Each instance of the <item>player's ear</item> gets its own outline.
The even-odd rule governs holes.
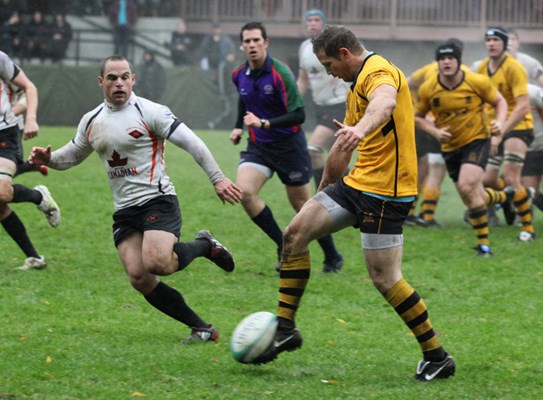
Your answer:
[[[340,57],[338,58],[344,57],[344,58],[349,56],[351,54],[350,50],[344,47],[343,47],[339,49],[339,53]]]

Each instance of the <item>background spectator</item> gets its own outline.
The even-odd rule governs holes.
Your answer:
[[[150,50],[146,50],[143,55],[143,62],[137,70],[136,88],[138,96],[143,97],[155,102],[159,100],[163,93],[166,85],[166,74],[164,69],[160,63],[155,58],[154,52]]]
[[[5,53],[9,54],[12,58],[16,57],[20,59],[24,56],[24,28],[18,12],[14,11],[8,20],[2,24],[2,37],[1,46]]]
[[[210,71],[212,80],[218,82],[219,78],[218,73],[219,68],[224,68],[224,64],[230,64],[230,68],[235,59],[235,46],[233,40],[227,35],[222,33],[222,30],[219,22],[214,22],[212,25],[212,31],[210,35],[205,36],[201,44],[201,60],[200,64],[202,69],[205,71]]]
[[[132,40],[132,30],[138,19],[138,8],[136,3],[132,0],[116,0],[109,6],[107,14],[109,21],[113,28],[114,48],[114,53],[128,57],[128,52],[131,40]]]
[[[173,64],[177,66],[182,65],[188,65],[192,64],[192,52],[193,40],[187,33],[186,22],[182,19],[180,19],[176,27],[176,30],[172,32],[171,36],[167,44],[169,48],[171,53],[171,57]]]
[[[17,10],[16,6],[12,0],[0,0],[0,24],[2,24],[6,23]]]
[[[229,117],[232,111],[231,102],[231,98],[234,92],[233,87],[229,82],[235,59],[235,52],[236,48],[232,39],[227,35],[222,33],[221,25],[217,22],[212,23],[212,32],[207,36],[205,36],[201,44],[201,68],[205,71],[209,71],[211,80],[217,85],[218,89],[219,98],[222,104],[222,112],[218,113],[217,117],[208,123],[208,128],[213,129]]]
[[[25,51],[24,58],[29,60],[32,58],[39,58],[41,62],[43,62],[48,52],[48,27],[44,19],[41,11],[37,10],[32,14],[32,17],[28,24],[24,26],[25,34],[26,38],[25,43]]]
[[[72,27],[66,20],[64,14],[56,14],[53,22],[50,26],[50,37],[49,54],[53,63],[59,62],[65,58],[67,49],[72,37]]]

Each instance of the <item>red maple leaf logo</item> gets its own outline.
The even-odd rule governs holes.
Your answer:
[[[112,159],[108,161],[109,166],[112,167],[119,167],[127,165],[127,162],[128,158],[121,158],[119,153],[115,150],[114,150],[112,154]]]
[[[129,135],[136,139],[138,139],[145,135],[144,134],[136,130],[135,130],[131,132],[129,132]]]

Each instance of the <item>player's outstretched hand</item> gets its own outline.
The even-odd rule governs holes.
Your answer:
[[[335,119],[334,118],[333,122],[339,129],[335,134],[337,140],[337,144],[340,150],[352,152],[356,149],[360,141],[364,139],[364,135],[358,131],[353,127],[344,124]]]
[[[28,159],[29,163],[36,165],[36,166],[45,165],[50,161],[51,155],[51,146],[49,145],[46,147],[33,147]]]
[[[27,119],[23,132],[23,140],[27,140],[35,137],[38,136],[39,128],[39,127],[35,119]]]
[[[217,194],[223,203],[224,204],[227,202],[233,205],[241,202],[242,198],[242,190],[237,185],[232,182],[227,178],[225,178],[215,184],[214,187]]]

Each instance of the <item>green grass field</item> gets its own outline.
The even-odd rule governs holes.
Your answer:
[[[241,206],[221,205],[206,177],[188,154],[169,144],[167,151],[168,172],[177,188],[183,217],[183,239],[189,240],[201,229],[208,228],[235,253],[237,269],[229,275],[202,258],[185,270],[162,280],[182,291],[187,301],[207,320],[216,324],[222,336],[219,342],[180,346],[177,342],[188,335],[190,330],[153,309],[127,282],[111,239],[112,200],[99,158],[94,154],[80,166],[63,172],[52,171],[46,179],[35,173],[18,177],[16,181],[31,186],[46,183],[62,209],[62,226],[51,229],[42,214],[31,204],[14,204],[38,250],[49,262],[46,271],[17,271],[25,257],[3,230],[0,234],[0,399],[127,399],[141,397],[154,400],[180,399],[543,399],[543,271],[541,237],[532,243],[517,243],[517,226],[493,228],[491,236],[494,258],[478,259],[472,249],[476,236],[462,220],[463,206],[448,180],[444,188],[436,217],[447,226],[442,229],[405,227],[404,275],[426,301],[433,324],[439,332],[444,345],[457,361],[457,376],[443,381],[420,383],[412,378],[421,353],[415,339],[371,284],[364,267],[359,232],[351,228],[335,234],[336,244],[345,257],[345,267],[340,274],[328,275],[321,272],[322,254],[318,246],[312,245],[313,274],[298,314],[298,325],[304,335],[304,347],[298,351],[281,355],[274,363],[258,367],[236,363],[229,353],[230,334],[243,317],[258,310],[276,311],[278,282],[274,246],[246,216]],[[227,174],[234,180],[239,150],[228,143],[228,132],[200,132]],[[283,227],[294,214],[276,177],[265,188],[262,194]],[[55,149],[70,139],[76,128],[42,127],[41,137],[25,144],[28,154],[31,145],[52,144]],[[543,232],[542,214],[536,209],[535,220],[536,231]]]

